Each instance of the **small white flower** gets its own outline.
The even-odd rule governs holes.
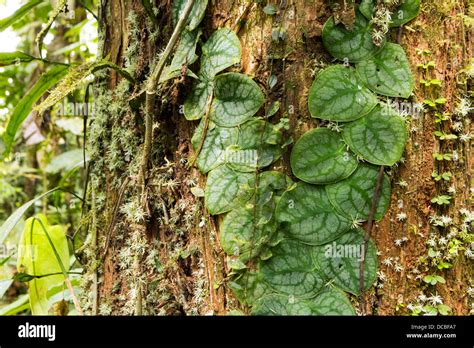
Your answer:
[[[417,297],[420,302],[425,302],[427,299],[426,295],[424,295],[423,293],[421,294]]]
[[[470,249],[466,249],[464,252],[465,256],[469,258],[474,258],[474,251]]]
[[[472,297],[474,297],[474,289],[473,287],[469,287],[467,291],[468,295]]]
[[[469,133],[465,133],[467,134],[461,134],[459,137],[460,141],[463,142],[467,142],[472,139],[472,135]]]
[[[397,246],[401,246],[402,244],[402,240],[400,239],[398,239],[394,241],[394,244]]]
[[[389,257],[387,259],[386,257],[383,261],[383,264],[387,266],[393,266],[393,258]]]
[[[377,250],[376,254],[377,256],[381,256],[382,254],[383,253],[379,250]]]
[[[384,283],[378,283],[377,286],[377,288],[382,289],[384,287]]]
[[[385,281],[386,280],[386,276],[382,271],[378,271],[377,273],[378,277],[381,281]]]
[[[459,115],[464,117],[468,115],[473,109],[471,106],[470,102],[468,99],[462,98],[457,106],[455,110],[455,113]]]
[[[396,216],[398,221],[405,221],[407,218],[407,214],[402,212],[402,213],[397,214],[397,216]]]
[[[452,126],[453,130],[457,131],[461,131],[463,129],[463,125],[462,122],[454,122]]]
[[[337,122],[329,122],[327,126],[327,128],[328,128],[339,133],[339,132],[343,131],[342,130],[340,126]]]
[[[414,309],[414,305],[410,303],[407,305],[407,309],[411,311],[415,310]]]
[[[407,187],[408,185],[408,184],[405,180],[401,179],[398,183],[399,186],[403,187]]]
[[[408,241],[408,237],[404,236],[402,239],[403,243],[404,242]]]
[[[428,299],[434,307],[435,306],[438,304],[442,304],[443,302],[443,300],[441,296],[437,295],[434,295],[428,298]]]
[[[443,215],[444,216],[439,217],[439,221],[444,225],[442,226],[447,226],[451,224],[453,220],[452,219],[451,217]]]
[[[351,228],[354,229],[361,227],[363,222],[364,222],[364,221],[357,218],[357,216],[353,219]]]
[[[397,264],[395,267],[395,271],[399,273],[404,269],[400,264]]]
[[[430,239],[426,242],[428,245],[433,247],[437,245],[435,244],[437,244],[435,240],[431,238],[432,239]]]
[[[443,237],[442,236],[439,240],[439,244],[444,245],[448,242],[447,238]]]
[[[455,162],[459,160],[459,155],[457,151],[455,149],[452,154],[452,160]]]

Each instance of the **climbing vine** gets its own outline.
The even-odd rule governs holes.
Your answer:
[[[288,143],[283,136],[284,121],[275,126],[268,120],[277,110],[259,116],[259,111],[265,103],[265,95],[258,84],[248,76],[234,71],[221,73],[241,61],[240,42],[235,32],[225,27],[213,33],[201,48],[200,69],[197,75],[188,71],[196,79],[193,88],[183,105],[182,112],[188,120],[201,120],[195,131],[192,141],[195,157],[191,163],[208,175],[204,197],[207,209],[211,215],[224,215],[218,236],[232,271],[230,285],[242,305],[250,307],[252,314],[279,314],[354,315],[356,311],[345,293],[361,296],[376,280],[377,258],[375,245],[360,227],[365,220],[381,220],[389,206],[391,188],[389,179],[385,176],[379,184],[380,171],[376,166],[392,166],[401,159],[407,138],[404,119],[378,96],[410,98],[414,84],[408,61],[401,45],[385,42],[385,34],[379,41],[375,32],[380,8],[370,1],[364,1],[357,11],[352,30],[335,24],[332,16],[324,25],[322,37],[326,49],[343,63],[326,68],[318,74],[309,92],[308,107],[312,117],[335,123],[335,127],[313,129],[302,136],[293,147],[291,154],[291,169],[298,182],[277,171],[260,171],[280,159]],[[200,32],[194,22],[193,31],[182,34],[181,46],[189,48],[186,53],[178,48],[175,58],[188,56],[191,62],[197,60],[194,53]],[[412,20],[419,10],[419,1],[406,0],[397,10],[398,19],[384,23],[388,27],[404,24],[403,15]],[[390,18],[390,6],[384,14]]]

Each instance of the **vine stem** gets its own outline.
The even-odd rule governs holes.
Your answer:
[[[360,261],[359,266],[359,273],[360,301],[360,308],[362,315],[366,314],[365,292],[364,279],[364,263],[369,241],[373,227],[373,222],[376,210],[377,205],[380,198],[382,186],[384,175],[384,166],[381,166],[378,174],[373,199],[372,197],[371,207],[369,213],[366,232],[364,236],[362,247],[363,256]]]
[[[209,124],[209,115],[211,107],[212,97],[213,99],[213,93],[211,93],[206,103],[206,111],[204,117],[204,123],[202,132],[202,136],[199,143],[198,147],[190,163],[189,164],[189,168],[193,167],[199,155],[202,150],[205,140]]]
[[[142,188],[142,195],[144,194],[145,188],[146,173],[148,168],[148,164],[150,156],[152,144],[152,130],[154,105],[157,87],[162,73],[166,63],[172,51],[178,40],[181,33],[185,26],[190,14],[195,1],[196,0],[188,0],[188,1],[167,45],[157,65],[148,79],[146,85],[145,136],[144,146],[141,163],[141,167],[139,175],[139,183]]]
[[[181,16],[163,53],[155,68],[146,83],[145,117],[145,138],[138,180],[141,189],[142,205],[145,206],[146,202],[145,187],[149,160],[152,146],[153,124],[153,115],[155,102],[156,90],[162,73],[166,63],[184,28],[188,19],[194,4],[195,0],[188,0]],[[141,302],[142,298],[142,290],[139,283],[137,291],[138,291],[135,307],[135,315],[142,315],[142,306]]]

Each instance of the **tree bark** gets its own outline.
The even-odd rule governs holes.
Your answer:
[[[90,124],[89,146],[91,155],[90,227],[83,303],[90,314],[168,314],[210,314],[223,315],[234,309],[246,310],[239,305],[228,286],[228,271],[225,257],[218,240],[219,220],[206,212],[202,198],[194,197],[191,187],[205,188],[205,177],[195,168],[188,169],[187,160],[194,156],[190,142],[196,123],[187,121],[179,111],[192,83],[187,78],[184,83],[171,82],[161,87],[155,106],[153,147],[146,188],[146,205],[142,212],[137,181],[144,130],[142,88],[147,75],[172,34],[171,1],[151,1],[154,17],[143,6],[146,1],[118,0],[101,0],[99,38],[102,48],[102,56],[130,70],[138,82],[134,87],[123,81],[116,72],[110,71],[95,88],[96,112]],[[431,230],[442,235],[447,231],[434,230],[428,221],[431,214],[451,214],[459,224],[459,208],[468,207],[471,167],[470,142],[438,142],[433,133],[436,129],[433,112],[428,112],[409,123],[413,130],[406,149],[405,162],[390,172],[393,190],[391,207],[385,218],[374,225],[373,236],[380,251],[380,268],[387,278],[382,287],[368,291],[369,313],[386,315],[407,313],[406,305],[422,292],[429,296],[431,290],[412,271],[416,267],[422,275],[431,271],[418,260],[428,254],[425,245]],[[296,0],[276,2],[278,12],[272,17],[261,11],[264,5],[242,0],[210,0],[202,26],[205,39],[217,28],[227,26],[238,32],[242,46],[241,72],[250,75],[266,91],[268,104],[279,99],[282,106],[274,121],[282,117],[290,118],[290,131],[285,135],[296,140],[305,132],[319,125],[319,121],[310,117],[307,107],[307,95],[317,70],[333,60],[321,44],[321,28],[332,12],[330,1],[316,0]],[[423,0],[421,15],[399,31],[394,30],[391,41],[399,41],[407,52],[417,82],[424,76],[417,65],[426,59],[418,50],[431,49],[430,59],[436,62],[435,76],[444,82],[442,89],[426,89],[416,82],[415,100],[447,97],[446,110],[453,111],[460,96],[467,93],[468,85],[459,85],[459,71],[465,67],[472,49],[468,28],[456,14],[467,14],[467,3],[461,0],[451,0],[445,5]],[[468,314],[471,305],[468,301],[467,288],[472,277],[472,261],[460,256],[453,268],[444,272],[447,283],[436,288],[456,314]],[[441,164],[433,159],[433,153],[457,150],[459,160],[446,163],[439,170],[451,170],[457,193],[453,203],[443,211],[436,211],[430,200],[446,187],[432,181],[431,172]],[[291,176],[289,151],[272,168]],[[396,258],[404,270],[398,272],[381,264],[386,257]],[[267,89],[267,78],[273,74],[279,79],[272,90]],[[272,41],[272,32],[276,29],[286,33],[281,41]],[[394,241],[405,236],[409,238],[402,248],[396,247]],[[409,217],[399,222],[396,215],[403,212]],[[402,178],[409,186],[397,185]],[[343,13],[351,13],[350,9],[343,9]],[[450,122],[443,126],[449,130]]]

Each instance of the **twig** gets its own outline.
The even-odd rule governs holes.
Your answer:
[[[360,308],[362,315],[366,315],[365,300],[364,272],[364,265],[365,257],[367,252],[368,244],[371,234],[373,226],[373,222],[377,206],[381,193],[382,186],[384,175],[384,166],[381,166],[378,174],[373,199],[372,197],[371,207],[368,218],[367,227],[362,247],[363,253],[359,266],[360,294]]]
[[[142,195],[144,195],[146,175],[152,144],[152,129],[154,105],[157,86],[167,60],[170,55],[172,50],[176,44],[181,33],[185,26],[195,1],[196,0],[188,0],[182,15],[179,20],[166,47],[164,52],[157,65],[147,81],[146,86],[145,135],[144,147],[142,156],[140,173],[139,174],[139,183],[142,187]]]

